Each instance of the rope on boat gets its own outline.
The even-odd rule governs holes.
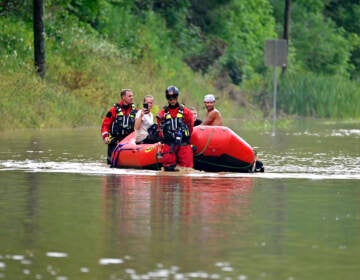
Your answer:
[[[208,144],[209,145],[212,138],[213,134],[215,130],[213,127],[210,132],[210,134],[204,147],[196,156],[202,155],[206,150],[208,148]]]

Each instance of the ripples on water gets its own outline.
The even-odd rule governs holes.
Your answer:
[[[131,267],[131,263],[137,260],[130,256],[125,256],[122,258],[101,258],[98,260],[97,267],[89,267],[83,266],[75,268],[82,274],[94,273],[94,270],[98,270],[110,266],[120,266],[121,269],[117,268],[116,272],[112,272],[108,279],[176,279],[180,280],[185,279],[223,279],[222,274],[229,272],[234,272],[234,269],[229,262],[217,262],[213,264],[214,271],[218,271],[218,273],[209,273],[204,271],[184,272],[177,266],[165,267],[162,263],[155,264],[154,268],[146,273],[140,273]],[[24,276],[32,276],[32,279],[49,279],[49,277],[58,280],[67,280],[71,278],[65,275],[52,259],[66,259],[70,264],[71,260],[66,252],[47,252],[48,264],[44,264],[41,272],[37,270],[34,274],[32,270],[32,265],[37,262],[36,256],[30,254],[28,255],[0,255],[0,279],[6,276],[1,272],[6,270],[7,266],[11,266],[14,271],[16,266],[18,266]],[[239,273],[236,279],[242,280],[246,280],[247,276]],[[107,279],[103,274],[102,279]],[[71,271],[74,275],[75,271]]]
[[[240,173],[208,173],[197,171],[186,174],[187,176],[200,177],[218,176],[231,177],[244,177],[248,176],[266,178],[287,178],[332,179],[360,179],[360,157],[359,150],[360,129],[339,129],[330,131],[326,134],[312,133],[307,131],[303,132],[290,133],[284,134],[289,137],[310,137],[315,141],[326,142],[330,138],[334,139],[338,142],[347,137],[351,137],[359,146],[354,148],[354,152],[352,153],[335,150],[316,152],[309,150],[301,150],[301,147],[291,147],[282,151],[272,150],[268,151],[265,146],[259,149],[260,158],[264,163],[265,169],[265,173],[248,174]],[[52,150],[27,150],[24,158],[34,158],[36,159],[15,160],[18,158],[24,157],[24,155],[13,153],[9,154],[10,159],[0,161],[0,170],[20,170],[34,172],[58,172],[69,173],[92,174],[102,175],[107,174],[143,174],[152,176],[158,174],[159,171],[139,170],[132,170],[112,169],[103,163],[105,159],[88,159],[82,154],[75,155],[69,152],[65,152],[57,155],[55,160]],[[316,144],[321,146],[321,142]]]
[[[189,173],[181,173],[182,176],[199,177],[222,177],[233,178],[250,177],[275,179],[282,178],[297,178],[320,179],[360,179],[360,171],[359,164],[355,163],[360,161],[360,157],[355,158],[337,157],[329,161],[327,157],[322,160],[321,155],[318,155],[312,166],[308,164],[309,158],[300,158],[289,155],[286,159],[280,156],[273,155],[271,158],[264,157],[263,160],[266,163],[265,168],[265,173],[216,173],[196,171]],[[20,170],[32,172],[45,172],[66,173],[89,174],[98,175],[119,174],[136,175],[138,174],[152,176],[158,175],[161,171],[129,169],[113,169],[100,162],[48,162],[41,162],[32,160],[18,161],[9,160],[11,161],[1,161],[0,166],[1,170]]]

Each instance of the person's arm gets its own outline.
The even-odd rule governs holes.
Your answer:
[[[215,108],[216,114],[216,115],[215,119],[213,123],[213,125],[221,126],[223,125],[223,121],[221,113],[216,109]]]
[[[203,125],[207,125],[222,126],[222,122],[223,124],[221,113],[216,109],[215,109],[208,113],[205,119],[202,124]]]
[[[162,131],[161,127],[162,121],[164,117],[164,112],[163,110],[159,112],[156,117],[157,126],[158,126],[159,135],[162,139],[163,137]]]
[[[211,125],[214,121],[216,119],[217,113],[214,109],[213,111],[209,112],[205,118],[202,123],[202,125]]]
[[[187,124],[189,128],[190,135],[191,135],[193,130],[194,124],[194,117],[192,111],[188,110],[188,122]]]
[[[143,114],[144,114],[143,110],[139,110],[136,115],[135,120],[134,128],[135,130],[139,130],[141,126]]]
[[[113,106],[108,112],[104,119],[102,124],[101,131],[102,137],[105,144],[109,144],[110,140],[109,138],[110,134],[110,129],[111,125],[115,118],[114,116],[114,112],[113,111],[115,110]]]

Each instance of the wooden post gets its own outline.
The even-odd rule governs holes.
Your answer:
[[[45,32],[43,19],[44,9],[44,0],[34,0],[33,15],[34,40],[34,57],[36,70],[42,79],[45,77]]]

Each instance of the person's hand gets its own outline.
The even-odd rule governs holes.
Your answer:
[[[149,110],[144,108],[142,110],[142,115],[150,113],[149,112]]]
[[[107,136],[103,139],[105,144],[109,144],[110,143],[110,139],[109,136]]]

